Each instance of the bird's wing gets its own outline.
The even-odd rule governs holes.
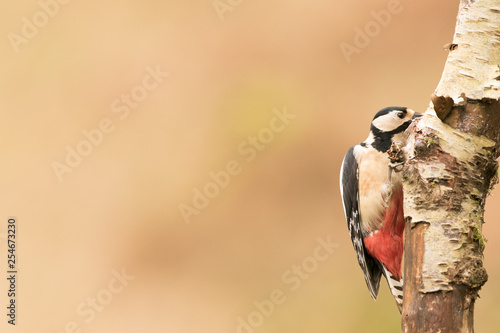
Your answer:
[[[351,147],[345,156],[342,164],[340,176],[340,186],[343,205],[349,231],[354,248],[357,255],[358,263],[363,271],[365,280],[371,295],[374,300],[377,298],[382,270],[380,263],[370,256],[365,249],[363,241],[363,235],[361,229],[361,219],[359,207],[358,164],[354,155],[354,147]]]

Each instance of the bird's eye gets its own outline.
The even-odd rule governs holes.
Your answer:
[[[398,112],[397,115],[400,119],[403,119],[405,117],[405,113],[403,112]]]

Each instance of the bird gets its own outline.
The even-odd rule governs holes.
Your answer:
[[[387,281],[391,292],[401,314],[403,301],[403,279],[401,269],[403,253],[404,214],[403,207],[403,194],[402,179],[399,173],[394,172],[397,165],[391,163],[388,152],[393,143],[405,144],[408,136],[407,129],[414,120],[423,115],[406,107],[394,106],[384,108],[377,112],[372,120],[368,137],[365,141],[349,148],[343,160],[340,173],[340,186],[342,202],[350,236],[357,257],[358,263],[364,274],[364,278],[372,298],[376,301],[382,274]]]

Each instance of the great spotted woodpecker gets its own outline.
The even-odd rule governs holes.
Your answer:
[[[370,134],[364,142],[350,148],[344,158],[340,174],[340,184],[342,200],[349,231],[359,264],[363,271],[365,280],[372,297],[375,301],[378,294],[381,275],[385,276],[392,294],[396,301],[398,308],[401,312],[403,299],[401,266],[403,251],[404,216],[403,209],[403,193],[401,175],[393,172],[394,165],[390,163],[388,152],[393,142],[405,142],[407,137],[406,130],[414,119],[422,115],[404,107],[388,107],[379,111],[372,120]]]

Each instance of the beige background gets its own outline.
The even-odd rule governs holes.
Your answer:
[[[452,40],[458,1],[400,1],[400,11],[370,39],[370,43],[347,62],[340,49],[340,42],[352,44],[356,27],[363,28],[374,19],[370,12],[388,8],[388,1],[343,1],[256,0],[240,1],[220,19],[210,0],[176,1],[72,1],[64,5],[15,52],[7,34],[21,34],[24,16],[29,20],[41,10],[36,0],[4,4],[0,19],[0,98],[1,120],[0,233],[5,233],[8,216],[18,217],[18,326],[6,325],[5,309],[0,312],[0,332],[178,332],[237,333],[238,317],[248,319],[256,309],[254,302],[269,299],[272,291],[283,294],[267,318],[254,313],[255,332],[399,332],[398,312],[384,284],[377,302],[371,301],[349,239],[339,197],[338,174],[343,155],[348,147],[365,139],[373,113],[386,106],[404,105],[423,112],[437,84],[447,55],[442,46]],[[488,241],[484,261],[490,277],[476,306],[476,331],[495,332],[500,324],[500,235],[497,221],[500,214],[498,189],[488,201],[484,231]],[[208,173],[221,171],[233,159],[242,168],[187,225],[178,209],[181,204],[192,205],[194,192],[212,181]],[[59,181],[52,164],[65,162],[68,146],[74,148],[86,139],[82,131],[95,129],[107,117],[115,128]],[[170,73],[124,120],[111,110],[113,101],[142,84],[149,66]],[[237,148],[268,126],[273,116],[273,107],[297,116],[248,162]],[[333,252],[318,259],[318,237],[337,244]],[[93,319],[76,311],[91,309],[89,303],[95,297],[105,303]],[[300,276],[288,271],[304,263],[310,272],[292,284],[282,277]],[[123,271],[133,278],[118,293],[113,273]],[[0,238],[0,276],[6,271],[6,240]],[[7,304],[5,278],[0,281],[0,308]]]

